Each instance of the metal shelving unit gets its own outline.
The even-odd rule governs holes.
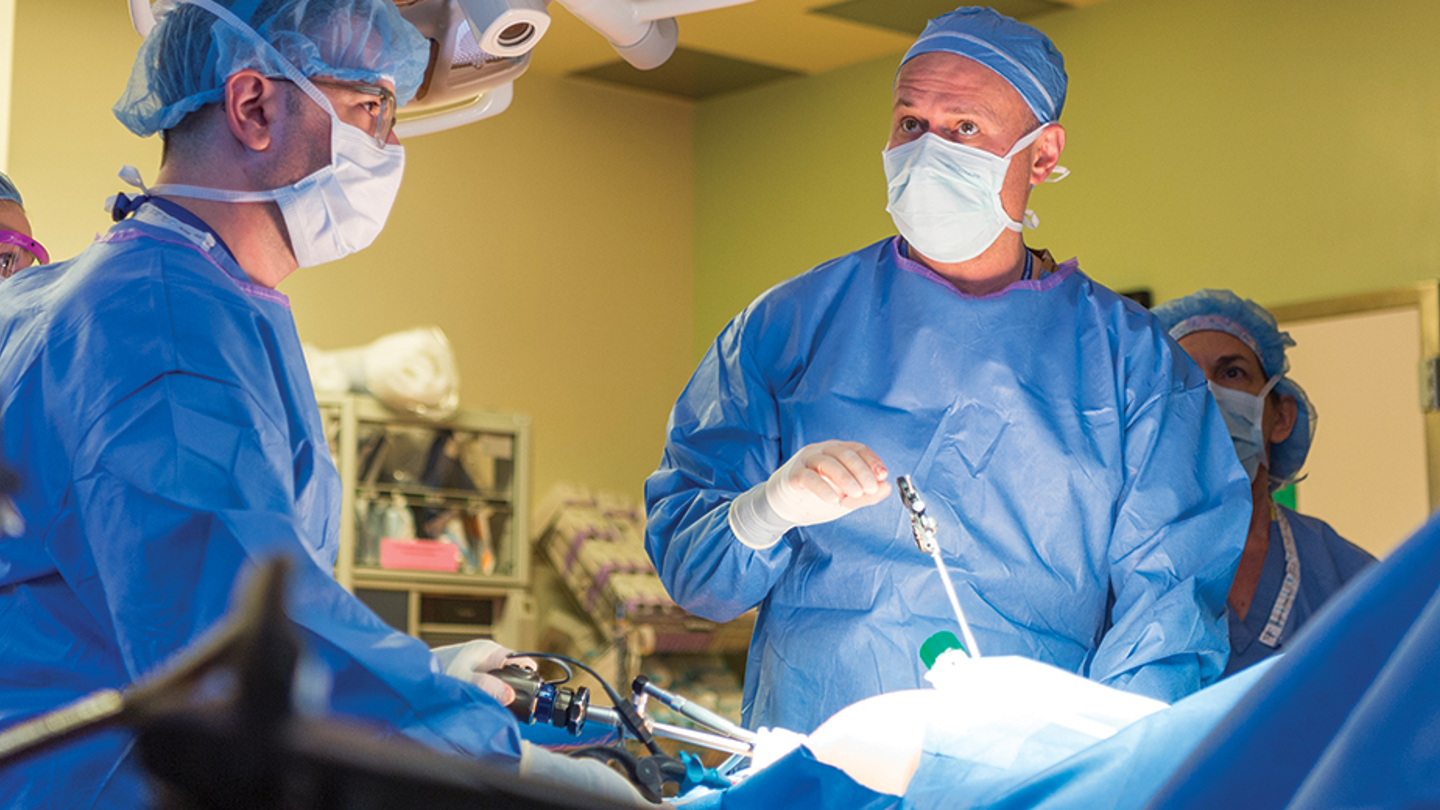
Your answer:
[[[487,636],[516,649],[528,648],[534,637],[534,610],[528,542],[530,423],[526,415],[466,410],[440,421],[393,411],[372,398],[353,396],[319,399],[327,439],[344,484],[336,578],[390,624],[435,646]],[[448,515],[489,535],[495,558],[493,570],[432,571],[381,567],[373,552],[376,542],[368,511],[385,506],[395,494],[402,497],[413,515]],[[416,520],[417,534],[423,537],[422,520]]]

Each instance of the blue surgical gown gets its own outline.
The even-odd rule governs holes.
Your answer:
[[[241,570],[276,554],[295,560],[288,612],[303,644],[331,670],[333,711],[374,724],[377,735],[405,734],[443,750],[481,757],[500,765],[519,761],[518,727],[505,709],[470,684],[442,675],[425,645],[388,627],[333,580],[341,493],[286,296],[249,283],[230,253],[204,225],[179,207],[159,201],[146,204],[75,259],[12,277],[0,298],[0,427],[5,463],[24,477],[15,502],[27,525],[23,536],[0,543],[0,728],[104,688],[122,687],[142,677],[222,618]],[[135,807],[148,803],[129,734],[115,730],[0,772],[0,807]]]
[[[877,693],[923,686],[919,646],[936,631],[955,631],[955,621],[930,558],[916,547],[898,497],[825,524],[794,529],[768,550],[742,546],[728,528],[728,506],[737,495],[763,482],[803,445],[830,439],[860,441],[875,450],[893,475],[910,474],[939,524],[939,542],[982,653],[1025,655],[1133,692],[1173,701],[1219,678],[1229,653],[1223,607],[1249,522],[1249,487],[1203,375],[1143,309],[1088,279],[1071,260],[1040,279],[1021,281],[992,296],[969,297],[900,253],[893,238],[832,261],[770,289],[727,325],[705,356],[671,412],[661,467],[646,481],[647,549],[671,595],[690,612],[721,622],[760,606],[745,675],[744,723],[810,732],[835,711]]]
[[[1300,563],[1300,585],[1277,646],[1268,646],[1259,640],[1268,622],[1285,577],[1285,549],[1278,521],[1271,522],[1269,543],[1262,571],[1250,609],[1243,621],[1232,611],[1228,612],[1229,633],[1232,652],[1225,674],[1230,675],[1284,649],[1309,618],[1340,588],[1375,560],[1372,555],[1341,537],[1324,521],[1303,515],[1277,504],[1276,508],[1283,511],[1290,525]]]

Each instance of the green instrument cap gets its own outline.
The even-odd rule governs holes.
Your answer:
[[[944,653],[953,650],[959,650],[968,654],[963,645],[953,632],[943,631],[930,636],[922,645],[918,654],[927,669],[933,668],[935,661]]]

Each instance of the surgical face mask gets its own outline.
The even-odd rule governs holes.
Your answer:
[[[233,191],[174,184],[157,185],[147,190],[150,194],[182,196],[226,202],[277,202],[282,213],[298,265],[303,268],[334,261],[369,246],[383,229],[403,176],[404,150],[398,145],[379,146],[372,135],[340,120],[327,98],[313,83],[227,10],[206,0],[187,0],[206,9],[269,50],[284,68],[285,76],[330,115],[330,163],[290,186],[264,191]]]
[[[1023,223],[1012,220],[1003,208],[1000,196],[1012,158],[1035,141],[1045,129],[1045,124],[1019,139],[1003,157],[976,148],[955,143],[931,133],[883,152],[888,188],[888,210],[904,239],[927,258],[944,263],[958,263],[978,257],[1007,230],[1022,231]]]
[[[1263,417],[1265,402],[1268,395],[1281,378],[1277,375],[1269,380],[1258,395],[1226,387],[1210,381],[1209,388],[1222,414],[1238,456],[1249,478],[1253,482],[1262,463],[1268,465],[1268,445],[1263,426]]]

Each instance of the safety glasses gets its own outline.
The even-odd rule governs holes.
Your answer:
[[[21,233],[0,229],[0,279],[5,279],[17,272],[35,264],[49,264],[49,254],[39,242]]]
[[[378,101],[378,108],[375,113],[375,120],[372,132],[376,144],[382,148],[386,146],[391,132],[395,123],[398,106],[394,94],[384,87],[362,84],[356,84],[320,79],[311,76],[310,81],[316,85],[333,87],[375,97]]]

